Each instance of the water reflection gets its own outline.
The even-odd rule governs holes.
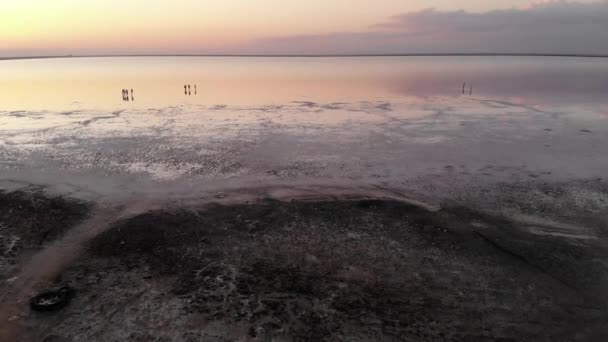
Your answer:
[[[84,108],[101,108],[114,109],[121,105],[114,96],[116,89],[129,83],[122,100],[134,102],[134,88],[138,89],[138,102],[131,105],[142,109],[194,104],[210,106],[220,104],[251,106],[288,103],[292,101],[312,101],[322,103],[383,100],[396,101],[410,97],[425,98],[436,96],[452,97],[465,95],[503,100],[516,99],[520,102],[530,104],[548,103],[589,104],[608,104],[608,64],[605,59],[525,57],[410,57],[332,58],[288,58],[136,57],[130,58],[97,58],[0,61],[0,102],[3,110],[70,110],[76,101]],[[205,93],[205,97],[194,97],[200,89]],[[185,97],[174,90],[183,86]],[[196,81],[184,84],[183,79]]]

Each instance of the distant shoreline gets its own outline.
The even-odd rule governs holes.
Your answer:
[[[46,59],[71,58],[105,58],[128,57],[218,57],[241,58],[316,58],[373,57],[477,57],[475,56],[484,57],[554,57],[579,58],[608,58],[608,55],[582,54],[537,54],[515,53],[412,53],[410,54],[316,54],[304,55],[282,54],[269,54],[265,55],[257,54],[140,54],[92,55],[63,55],[41,56],[28,56],[0,57],[0,61],[7,60]]]

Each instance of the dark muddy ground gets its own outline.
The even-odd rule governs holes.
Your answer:
[[[483,213],[461,205],[445,203],[438,212],[394,200],[364,199],[324,201],[266,201],[248,204],[167,207],[122,220],[86,243],[86,252],[56,277],[54,284],[71,286],[77,291],[70,305],[55,313],[22,312],[8,318],[15,340],[24,341],[321,341],[408,341],[561,340],[600,341],[608,339],[608,228],[599,213],[588,212],[587,235],[574,237],[547,233],[563,227],[550,222],[507,218],[502,215]],[[45,198],[41,194],[18,192],[0,195],[3,238],[16,235],[23,247],[2,252],[2,260],[23,261],[37,248],[65,233],[66,228],[85,218],[91,206],[62,198]],[[3,269],[3,280],[14,275],[15,269]]]
[[[0,278],[5,279],[15,272],[19,263],[48,243],[56,239],[87,216],[90,208],[90,204],[65,198],[58,196],[48,197],[38,188],[31,188],[30,190],[5,193],[0,193]],[[0,286],[0,290],[7,283],[3,282]]]

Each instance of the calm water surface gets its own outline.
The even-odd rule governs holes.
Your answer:
[[[77,106],[85,108],[143,108],[187,104],[268,105],[300,100],[325,102],[400,99],[404,97],[462,96],[462,83],[467,82],[465,93],[469,94],[469,86],[473,85],[473,95],[532,104],[564,102],[575,103],[608,103],[608,60],[587,58],[527,57],[382,57],[348,58],[288,58],[134,57],[130,58],[86,58],[0,61],[0,97],[3,110],[36,110],[69,109]],[[122,103],[121,91],[124,87],[135,91],[135,102],[127,104]],[[197,85],[197,95],[192,87],[190,96],[184,95],[184,84]]]

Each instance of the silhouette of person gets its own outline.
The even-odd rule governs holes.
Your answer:
[[[184,94],[187,95],[187,85],[184,85]]]
[[[131,101],[134,101],[134,92],[132,88],[131,91]]]
[[[465,83],[464,81],[462,88],[462,94],[465,94],[466,81]]]
[[[195,95],[197,94],[197,86],[195,83],[194,87]]]
[[[191,95],[191,87],[188,83],[188,95]]]

